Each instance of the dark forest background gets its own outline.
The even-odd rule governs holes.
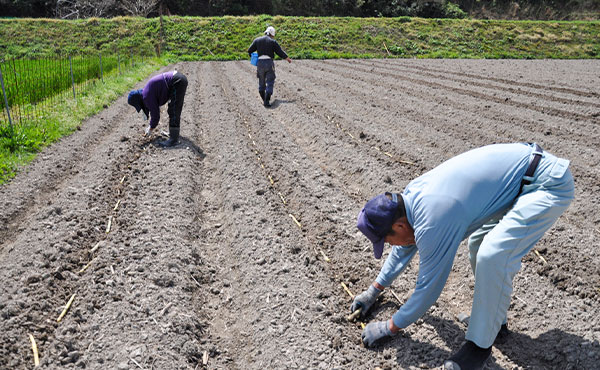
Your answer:
[[[137,16],[150,17],[161,15],[203,16],[246,15],[268,14],[273,15],[314,16],[390,17],[405,16],[413,16],[429,18],[461,18],[468,17],[486,19],[588,20],[599,19],[600,9],[600,0],[425,0],[231,0],[0,0],[0,17],[19,17],[77,19],[93,17]]]

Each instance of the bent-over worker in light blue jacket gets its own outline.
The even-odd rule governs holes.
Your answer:
[[[574,196],[574,182],[569,169],[569,161],[546,152],[537,144],[512,143],[491,145],[471,150],[448,160],[437,167],[410,182],[401,194],[384,193],[370,200],[359,213],[357,226],[373,244],[375,258],[380,259],[386,241],[393,247],[377,278],[367,290],[354,298],[351,312],[361,309],[361,316],[365,316],[379,295],[406,267],[417,251],[419,252],[419,271],[415,289],[412,295],[388,321],[370,323],[364,329],[362,339],[365,345],[372,346],[378,340],[392,336],[421,317],[439,297],[449,275],[457,249],[462,240],[468,237],[469,258],[475,277],[474,296],[465,344],[443,364],[446,369],[476,369],[482,367],[490,356],[492,346],[501,328],[506,331],[507,313],[511,298],[513,277],[520,270],[522,257],[527,254],[570,204]]]

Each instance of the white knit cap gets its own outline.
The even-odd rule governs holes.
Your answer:
[[[267,28],[264,33],[267,35],[273,36],[274,38],[275,34],[275,30],[274,27],[270,26],[268,27]]]

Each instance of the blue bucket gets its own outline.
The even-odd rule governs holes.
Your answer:
[[[253,52],[251,55],[251,60],[250,60],[252,65],[255,66],[257,65],[258,60],[258,56],[257,52]]]

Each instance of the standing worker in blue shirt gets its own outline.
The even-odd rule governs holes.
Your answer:
[[[152,77],[147,83],[143,89],[133,90],[129,93],[128,99],[128,103],[134,107],[138,113],[142,110],[147,120],[150,115],[150,121],[148,126],[145,131],[145,135],[149,135],[158,125],[160,116],[160,106],[169,102],[167,111],[169,116],[169,139],[160,143],[161,146],[168,147],[176,145],[179,139],[181,114],[188,82],[186,76],[177,71],[170,71]]]
[[[274,38],[275,34],[275,28],[269,25],[265,31],[265,36],[254,39],[248,50],[249,55],[256,51],[258,53],[257,74],[259,81],[259,93],[262,99],[265,107],[271,107],[270,100],[273,93],[273,89],[276,76],[275,73],[275,66],[273,61],[275,54],[291,63],[291,59],[282,49]]]
[[[474,296],[465,345],[444,363],[445,369],[480,369],[491,354],[491,348],[501,328],[506,333],[507,312],[511,298],[513,277],[521,267],[521,260],[568,207],[574,196],[574,182],[568,166],[570,162],[542,150],[538,144],[492,144],[460,154],[410,182],[401,194],[384,193],[370,200],[358,215],[357,227],[373,243],[375,258],[380,259],[386,242],[394,246],[377,278],[366,291],[355,297],[351,309],[352,313],[360,308],[363,316],[368,312],[378,296],[406,267],[417,251],[419,252],[419,271],[415,289],[411,296],[389,321],[374,322],[367,325],[362,334],[364,345],[371,346],[380,339],[393,336],[422,316],[438,298],[448,278],[458,246],[467,236],[471,266],[475,276]]]

